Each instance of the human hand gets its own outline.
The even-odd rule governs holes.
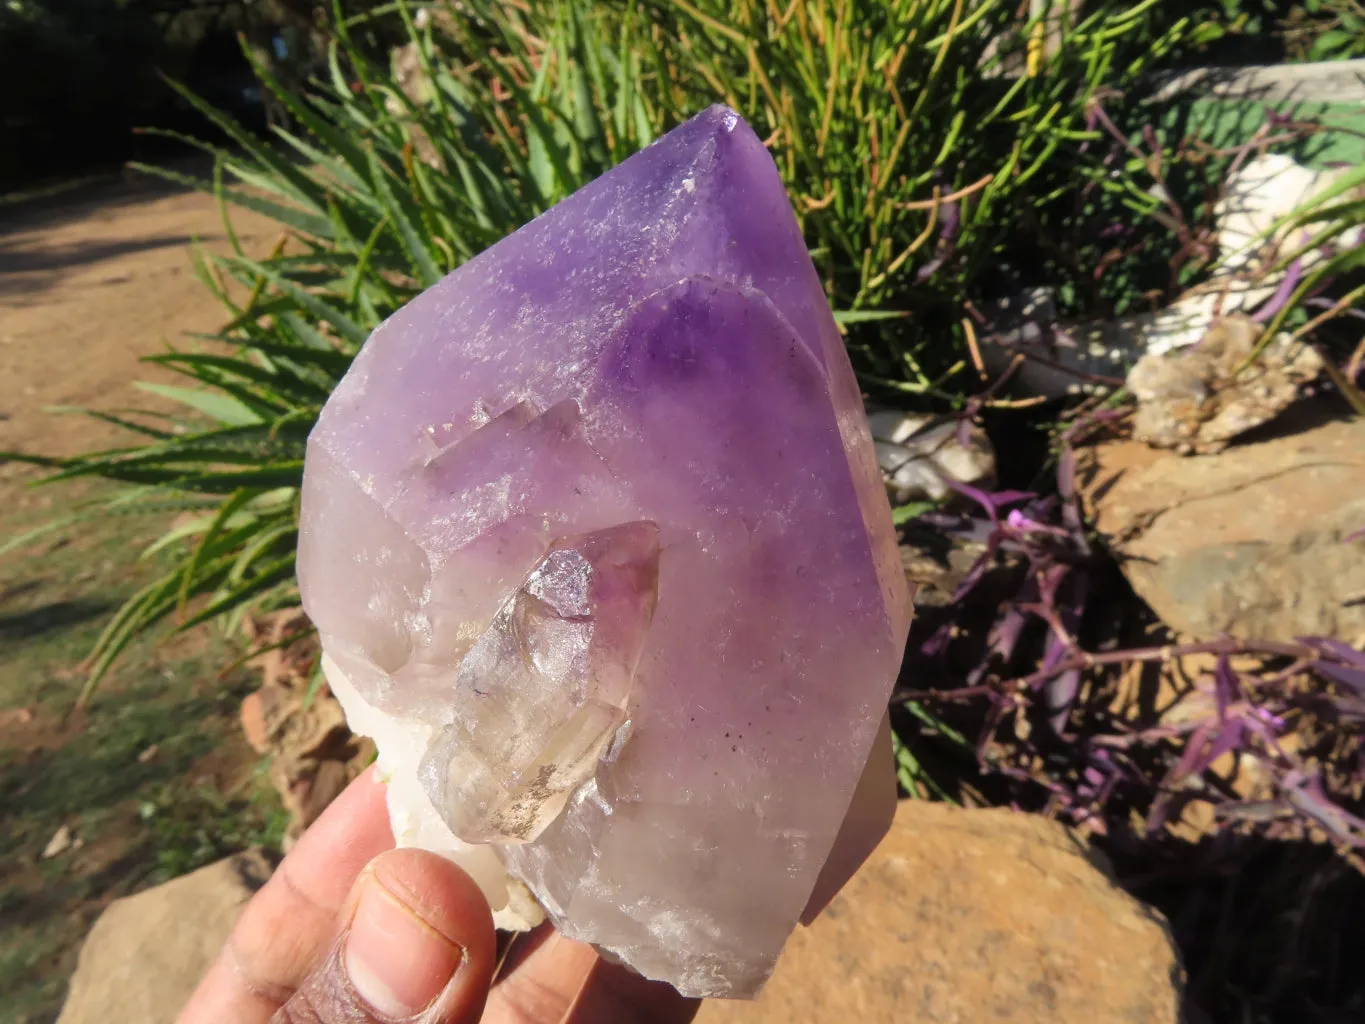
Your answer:
[[[427,851],[394,849],[384,801],[384,789],[370,770],[356,780],[308,830],[266,884],[247,904],[227,943],[178,1018],[179,1024],[364,1024],[409,1021],[425,1024],[630,1024],[690,1022],[698,1005],[664,984],[646,981],[627,969],[606,963],[589,947],[542,928],[519,940],[497,974],[495,934],[488,905],[474,882],[454,864]]]

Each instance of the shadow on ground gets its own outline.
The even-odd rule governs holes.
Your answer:
[[[1121,880],[1130,891],[1162,912],[1169,920],[1187,970],[1188,1024],[1279,1024],[1290,1021],[1312,1024],[1356,1024],[1365,1019],[1365,978],[1360,969],[1360,950],[1365,948],[1365,876],[1326,845],[1308,842],[1288,842],[1226,835],[1196,847],[1172,845],[1159,851],[1115,858]]]
[[[53,601],[22,612],[0,614],[0,641],[18,641],[89,621],[112,610],[112,603],[105,600],[74,599]]]
[[[0,728],[0,932],[0,992],[6,993],[0,1022],[38,1024],[55,1019],[83,935],[108,903],[256,844],[276,845],[285,820],[252,768],[254,758],[236,731],[236,711],[251,682],[243,673],[221,685],[210,674],[187,685],[166,685],[160,673],[150,669],[141,685],[99,698],[88,712],[75,712],[65,720],[37,719],[25,726]],[[64,831],[68,841],[62,851],[48,856],[49,844]]]
[[[108,211],[112,207],[133,205],[150,202],[189,191],[184,185],[128,169],[56,181],[23,191],[0,195],[0,238],[19,232],[42,231]],[[194,156],[166,162],[167,167],[187,176],[200,177],[211,175],[213,159],[202,156]]]
[[[193,236],[178,234],[115,242],[98,242],[52,249],[8,245],[0,240],[0,274],[23,274],[37,272],[66,271],[79,266],[91,264],[129,254],[173,246],[178,247],[187,245],[194,241]],[[27,290],[23,283],[15,283],[14,291]]]

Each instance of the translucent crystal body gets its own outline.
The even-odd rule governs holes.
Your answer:
[[[306,607],[322,634],[328,675],[356,728],[377,736],[398,841],[445,851],[475,874],[503,923],[524,922],[537,902],[562,930],[693,996],[746,996],[762,985],[794,924],[816,912],[869,852],[890,820],[890,760],[869,763],[908,630],[909,600],[859,391],[776,170],[758,138],[731,110],[712,108],[658,141],[433,286],[377,329],[328,403],[308,444],[298,570]]]
[[[659,549],[657,527],[651,523],[632,523],[556,542],[458,665],[451,680],[452,699],[447,706],[449,718],[426,751],[419,771],[428,797],[454,835],[465,842],[526,842],[535,840],[560,811],[574,790],[590,779],[617,729],[625,723],[636,667],[656,602]]]

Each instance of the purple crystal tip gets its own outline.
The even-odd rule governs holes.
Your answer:
[[[874,846],[889,820],[891,764],[877,739],[908,631],[909,599],[858,387],[778,173],[760,140],[735,112],[717,105],[688,121],[431,287],[377,328],[328,402],[308,443],[299,556],[300,591],[323,640],[329,677],[356,729],[377,735],[398,841],[441,849],[474,870],[496,911],[510,913],[522,884],[561,930],[692,996],[749,996],[762,986],[794,924],[815,912]]]

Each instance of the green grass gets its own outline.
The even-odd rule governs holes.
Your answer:
[[[220,679],[221,667],[236,658],[236,646],[205,630],[163,647],[151,634],[140,639],[87,711],[72,713],[85,676],[80,667],[107,617],[156,566],[138,562],[138,552],[163,524],[107,519],[49,539],[36,549],[0,558],[0,882],[0,1022],[34,1024],[55,1019],[81,939],[107,901],[189,871],[251,844],[279,845],[285,814],[240,735],[236,709],[252,683],[245,670]],[[7,501],[0,537],[19,532],[53,514],[37,491]],[[83,845],[49,860],[40,856],[51,838],[64,825]],[[15,713],[22,708],[33,715],[25,722]]]

